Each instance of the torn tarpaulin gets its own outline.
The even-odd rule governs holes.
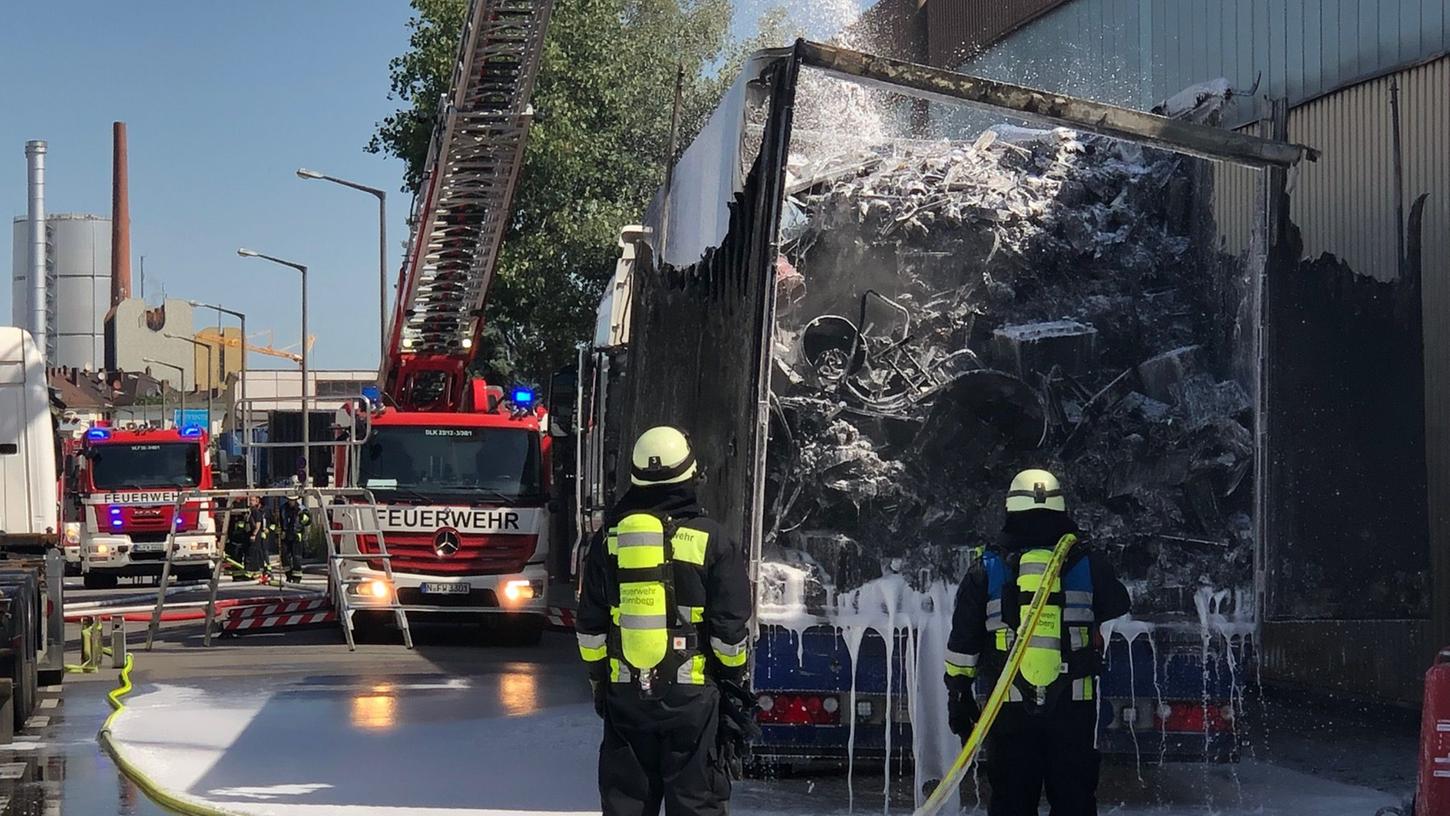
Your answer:
[[[801,285],[779,303],[770,470],[770,547],[826,573],[826,581],[843,592],[889,568],[912,576],[957,575],[963,549],[992,542],[1003,521],[1003,488],[1019,469],[1046,466],[1062,473],[1078,520],[1103,547],[1115,550],[1141,587],[1234,586],[1251,551],[1240,531],[1251,504],[1252,440],[1248,391],[1229,376],[1232,330],[1244,275],[1237,261],[1212,251],[1211,226],[1183,202],[1198,194],[1193,159],[1074,132],[1014,130],[960,143],[912,143],[817,163],[800,160],[792,167],[792,208],[800,217],[783,250]],[[814,552],[819,542],[832,542],[830,554]]]

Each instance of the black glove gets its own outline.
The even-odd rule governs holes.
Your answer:
[[[716,680],[720,691],[720,713],[717,731],[717,746],[723,768],[732,779],[742,779],[744,775],[744,765],[749,756],[750,750],[749,746],[761,736],[761,731],[756,719],[759,709],[755,696],[741,683],[730,680]]]
[[[980,715],[980,709],[972,690],[972,680],[968,678],[947,676],[948,696],[948,724],[952,733],[964,739],[970,734]]]
[[[602,720],[605,716],[605,710],[606,696],[608,687],[606,681],[591,677],[589,682],[591,687],[593,705],[596,713]]]

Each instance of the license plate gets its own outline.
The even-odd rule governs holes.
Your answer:
[[[422,593],[429,594],[467,594],[471,592],[471,584],[467,583],[422,583],[420,587]]]
[[[140,542],[133,545],[133,551],[138,552],[157,552],[164,551],[166,545],[165,542]]]

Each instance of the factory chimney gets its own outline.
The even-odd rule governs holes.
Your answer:
[[[29,280],[30,316],[28,328],[37,345],[43,350],[47,349],[46,266],[46,221],[44,205],[44,158],[47,148],[46,142],[42,140],[27,141],[25,148],[28,168],[28,180]]]
[[[111,308],[130,297],[131,287],[130,260],[130,236],[127,135],[126,124],[118,121],[113,123],[113,195],[111,257]]]

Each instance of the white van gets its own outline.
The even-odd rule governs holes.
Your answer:
[[[0,327],[0,544],[46,543],[54,541],[58,532],[58,490],[54,431],[51,417],[45,360],[37,345],[27,331],[13,327]]]

